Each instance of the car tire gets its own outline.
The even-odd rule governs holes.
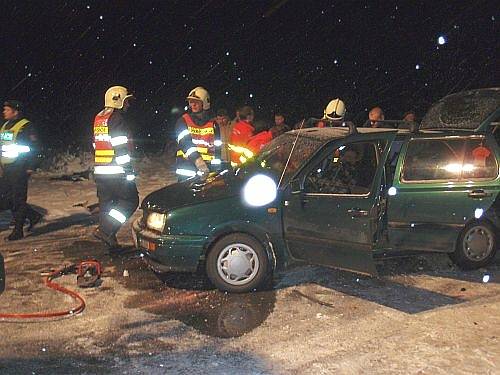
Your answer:
[[[491,224],[484,222],[475,222],[468,225],[462,230],[457,242],[455,251],[450,254],[450,258],[458,265],[462,268],[468,270],[476,269],[485,266],[490,263],[495,256],[498,249],[498,241],[495,230]]]
[[[226,236],[220,239],[213,245],[208,254],[206,262],[206,271],[209,278],[214,285],[220,290],[233,293],[243,293],[256,290],[265,285],[271,274],[271,268],[266,251],[260,242],[253,237],[243,233],[234,233]]]

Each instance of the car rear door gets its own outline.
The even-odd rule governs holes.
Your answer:
[[[490,208],[500,192],[500,185],[498,147],[492,137],[479,134],[464,136],[435,136],[422,134],[413,136],[404,147],[397,167],[397,171],[388,198],[388,235],[391,246],[398,249],[450,252],[454,250],[458,235],[470,221],[480,219]]]
[[[354,134],[326,145],[289,185],[284,196],[283,220],[285,241],[292,256],[310,263],[336,267],[369,274],[377,274],[372,255],[372,251],[377,240],[383,209],[380,199],[381,183],[390,145],[395,138],[396,132],[385,131],[376,133]]]

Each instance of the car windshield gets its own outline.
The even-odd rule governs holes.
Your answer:
[[[285,167],[294,143],[297,138],[295,147],[283,177],[282,186],[286,184],[287,182],[324,142],[320,139],[307,137],[300,134],[298,138],[296,133],[288,133],[282,135],[275,139],[263,148],[259,154],[255,157],[253,165],[258,165],[263,168],[271,170],[279,177],[281,176]]]

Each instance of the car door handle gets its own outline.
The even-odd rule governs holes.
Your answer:
[[[491,193],[488,193],[481,189],[476,189],[478,190],[472,190],[472,191],[468,193],[468,196],[472,198],[483,198],[491,196]]]
[[[356,208],[352,208],[347,210],[348,214],[349,214],[353,217],[364,217],[368,216],[368,211],[364,210],[361,210]]]

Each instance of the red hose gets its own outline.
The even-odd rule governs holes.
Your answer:
[[[60,285],[52,281],[54,279],[70,271],[74,271],[75,265],[67,266],[52,272],[45,278],[45,284],[47,287],[63,293],[70,296],[79,302],[78,306],[72,309],[67,310],[43,312],[31,313],[0,313],[0,318],[7,319],[38,319],[58,317],[70,315],[75,315],[81,313],[85,308],[85,301],[79,294]]]

